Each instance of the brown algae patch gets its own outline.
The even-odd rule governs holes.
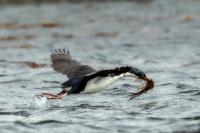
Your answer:
[[[9,35],[7,36],[0,36],[0,41],[13,41],[23,39],[28,39],[26,40],[31,39],[35,37],[32,35],[18,36],[13,35]]]
[[[0,60],[0,62],[12,63],[25,65],[31,68],[35,69],[44,67],[49,66],[47,64],[43,64],[29,61],[12,61]]]
[[[97,32],[95,35],[95,37],[117,37],[119,34],[119,32]]]
[[[2,28],[12,30],[24,29],[31,28],[41,27],[44,28],[52,28],[63,27],[64,25],[59,23],[53,22],[46,22],[35,24],[23,24],[12,22],[10,23],[4,23],[0,24],[0,28]]]

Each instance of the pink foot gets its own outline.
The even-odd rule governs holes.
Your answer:
[[[67,92],[65,91],[63,91],[61,92],[56,95],[48,93],[42,93],[42,97],[43,96],[47,97],[48,100],[53,99],[63,99],[67,94]]]

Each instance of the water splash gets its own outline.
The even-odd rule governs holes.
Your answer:
[[[30,107],[32,109],[44,108],[47,107],[47,98],[42,96],[35,96],[31,102]]]

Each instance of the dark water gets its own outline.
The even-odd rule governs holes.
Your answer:
[[[58,132],[85,133],[126,132],[151,133],[168,132],[198,132],[200,129],[200,25],[200,1],[196,0],[154,0],[152,3],[142,4],[127,2],[92,4],[87,3],[77,4],[41,5],[7,6],[0,8],[0,86],[1,91],[0,96],[0,133],[19,132],[29,133],[34,132],[51,133]],[[128,99],[129,93],[135,91],[141,83],[130,79],[120,81],[109,87],[109,89],[103,92],[91,95],[77,95],[69,96],[62,100],[48,101],[45,98],[39,99],[34,96],[43,92],[59,92],[61,88],[53,88],[61,82],[66,81],[66,77],[53,71],[50,67],[49,57],[53,49],[57,48],[65,48],[70,50],[72,55],[79,60],[96,68],[112,68],[117,66],[130,65],[137,67],[145,71],[149,76],[155,80],[156,84],[155,88],[147,93],[130,101]]]

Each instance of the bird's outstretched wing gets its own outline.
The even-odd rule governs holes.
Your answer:
[[[51,65],[54,70],[63,74],[67,75],[69,79],[70,78],[80,77],[94,72],[96,71],[96,70],[89,66],[85,65],[83,65],[77,61],[72,59],[68,50],[66,53],[65,49],[57,49],[59,50],[55,50],[55,51],[51,56],[52,65]]]

